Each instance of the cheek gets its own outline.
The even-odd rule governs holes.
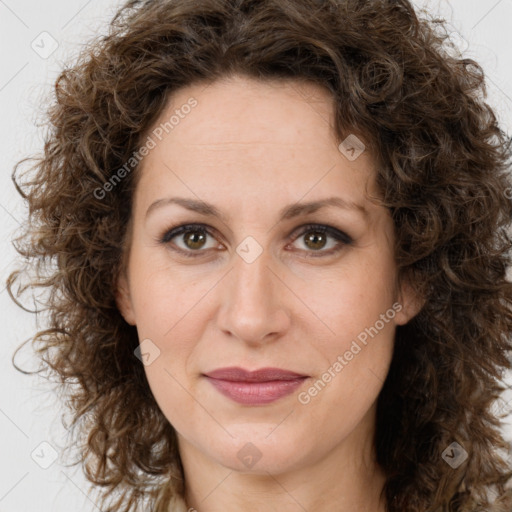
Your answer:
[[[395,328],[393,321],[395,310],[391,307],[382,311],[384,320],[374,315],[372,320],[365,323],[355,319],[349,314],[344,316],[347,322],[345,326],[339,326],[338,335],[329,343],[324,340],[321,350],[326,364],[310,382],[309,386],[298,395],[298,401],[310,415],[329,429],[334,437],[347,433],[355,428],[375,402],[385,381],[393,355]]]
[[[341,407],[358,407],[357,401],[364,410],[367,400],[373,401],[384,383],[392,357],[396,327],[394,318],[401,307],[395,302],[392,267],[386,272],[386,262],[380,259],[380,266],[367,267],[363,265],[351,269],[338,279],[326,282],[315,292],[316,302],[314,307],[322,321],[314,322],[314,331],[326,331],[325,326],[329,326],[329,334],[325,336],[314,336],[314,332],[310,333],[316,349],[325,365],[315,377],[321,381],[308,395],[312,398],[327,388],[324,398]]]
[[[329,275],[325,272],[320,276],[301,276],[302,280],[297,282],[294,288],[296,295],[302,298],[309,308],[316,316],[318,321],[311,322],[311,328],[315,330],[322,329],[328,335],[326,339],[338,340],[339,348],[343,348],[349,340],[353,339],[372,326],[388,311],[387,319],[393,320],[395,312],[392,308],[395,299],[393,280],[394,275],[392,266],[387,267],[385,261],[379,259],[378,263],[358,261],[354,257],[354,261],[347,265],[341,270],[334,271]],[[388,330],[388,321],[384,327],[379,321],[379,330]],[[332,341],[327,344],[332,346]]]
[[[170,423],[179,431],[186,431],[191,428],[190,420],[196,416],[196,412],[197,404],[191,398],[191,394],[185,390],[189,385],[182,375],[177,375],[175,369],[166,364],[165,356],[163,353],[159,360],[155,361],[152,365],[145,367],[146,376],[153,396],[163,414]]]
[[[132,296],[132,301],[139,331],[139,336],[155,337],[163,339],[171,335],[172,331],[182,327],[181,323],[188,320],[189,312],[193,313],[202,298],[214,282],[207,274],[199,276],[197,270],[193,271],[193,266],[173,266],[162,256],[157,260],[151,257],[151,250],[147,255],[141,250],[137,255],[136,251],[131,262],[131,273],[130,277]]]

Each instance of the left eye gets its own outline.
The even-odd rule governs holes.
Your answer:
[[[346,245],[351,245],[353,242],[352,238],[343,232],[330,226],[311,224],[302,227],[300,231],[291,237],[292,242],[299,240],[303,237],[306,252],[318,252],[322,254],[308,254],[308,257],[316,257],[334,253],[340,251]],[[199,252],[204,252],[208,249],[215,248],[215,243],[204,249],[207,236],[214,238],[213,234],[203,225],[199,224],[188,224],[172,228],[165,233],[158,241],[162,244],[169,244],[173,239],[183,235],[180,240],[186,245],[181,247],[173,242],[176,248],[170,247],[188,257],[193,257],[200,256]],[[324,250],[327,242],[331,237],[334,241],[329,250]]]

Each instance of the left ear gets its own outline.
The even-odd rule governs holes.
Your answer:
[[[398,288],[398,297],[396,310],[395,321],[396,325],[406,325],[413,317],[417,315],[425,303],[425,298],[420,297],[419,293],[415,290],[408,279],[404,277]]]

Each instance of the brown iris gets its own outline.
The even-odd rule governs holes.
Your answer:
[[[204,243],[206,239],[206,234],[199,231],[189,231],[185,233],[184,238],[185,244],[191,249],[200,249]],[[193,245],[189,245],[190,241]],[[198,243],[200,245],[194,245]]]
[[[325,233],[322,233],[318,231],[311,231],[309,236],[305,237],[305,241],[306,245],[312,249],[320,249],[324,247],[325,245]],[[321,246],[313,246],[315,245],[314,244],[318,244],[319,242]],[[311,243],[312,245],[308,245]]]

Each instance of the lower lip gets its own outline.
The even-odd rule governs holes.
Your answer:
[[[215,379],[207,377],[211,384],[221,393],[236,402],[247,405],[264,405],[275,401],[294,392],[297,388],[301,386],[306,377],[298,378],[290,380],[284,380],[261,382],[237,382]]]

